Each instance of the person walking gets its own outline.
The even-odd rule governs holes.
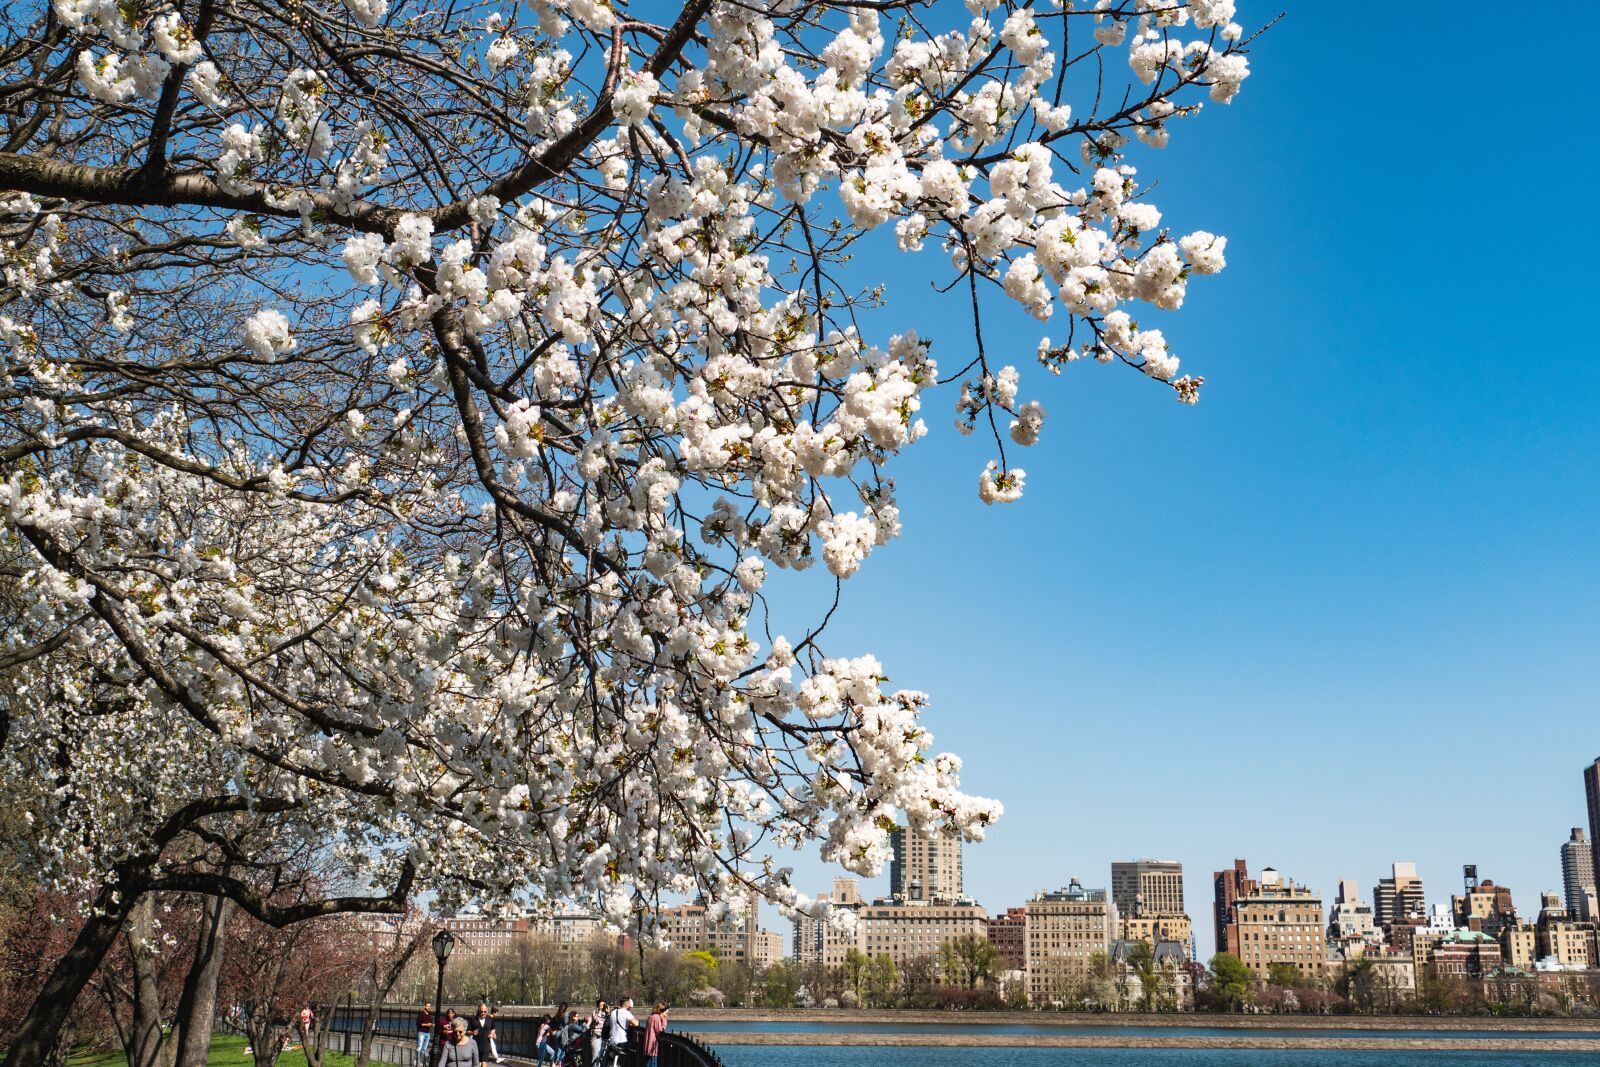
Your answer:
[[[465,1020],[456,1019],[453,1025],[453,1029],[440,1035],[443,1045],[437,1067],[481,1067],[482,1062],[477,1043],[468,1037]]]
[[[542,1065],[547,1059],[553,1063],[561,1063],[561,1048],[567,1011],[567,1003],[562,1003],[555,1013],[542,1019],[536,1040],[537,1062]]]
[[[658,1067],[658,1060],[660,1052],[660,1035],[667,1027],[668,1006],[663,1002],[658,1001],[646,1022],[644,1030],[643,1050],[647,1067]]]
[[[607,1003],[602,999],[597,1001],[596,1009],[590,1018],[587,1036],[588,1054],[587,1067],[598,1067],[601,1063],[604,1043],[607,1012]]]
[[[467,1024],[467,1033],[474,1041],[478,1048],[480,1062],[486,1063],[491,1061],[490,1044],[493,1022],[486,1002],[480,1002],[476,1014]]]
[[[499,1064],[504,1062],[504,1058],[499,1052],[497,1040],[498,1016],[498,1006],[490,1009],[489,1015],[488,1040],[489,1057],[494,1063]]]
[[[607,1029],[606,1045],[608,1050],[606,1060],[606,1067],[611,1067],[625,1052],[629,1038],[629,1027],[635,1025],[637,1021],[631,1010],[633,1002],[631,996],[624,995],[610,1014]]]
[[[416,1055],[420,1058],[426,1055],[431,1037],[433,1024],[432,1004],[426,1001],[416,1016],[417,1041]]]

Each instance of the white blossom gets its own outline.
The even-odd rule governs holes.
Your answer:
[[[495,39],[485,52],[485,65],[491,75],[497,74],[515,61],[520,52],[520,47],[514,37],[508,34]]]
[[[274,308],[257,312],[244,323],[242,338],[245,347],[261,360],[274,361],[280,356],[290,352],[297,346],[291,334],[287,318]]]
[[[353,339],[359,348],[371,355],[375,355],[385,340],[385,329],[381,305],[376,300],[366,299],[352,309],[350,316]]]
[[[979,498],[985,505],[1013,502],[1021,498],[1026,471],[1019,468],[1001,470],[997,461],[990,461],[980,476],[979,485]]]
[[[644,122],[650,111],[653,99],[659,90],[656,78],[647,71],[628,71],[622,76],[614,97],[613,104],[619,121],[625,126],[637,126]]]
[[[131,312],[131,298],[122,290],[115,290],[106,295],[107,320],[116,332],[126,335],[131,332],[134,324]]]
[[[1219,273],[1226,266],[1225,255],[1227,239],[1204,231],[1197,231],[1181,239],[1179,244],[1193,272],[1197,274],[1209,275]]]
[[[360,24],[367,27],[374,27],[380,24],[388,13],[388,0],[343,0],[345,7]]]
[[[203,55],[203,45],[194,35],[181,16],[175,12],[167,12],[157,16],[151,23],[151,31],[156,45],[168,63],[187,65],[196,63]]]
[[[1012,422],[1009,428],[1009,435],[1014,442],[1023,446],[1031,446],[1037,443],[1046,413],[1042,405],[1037,401],[1029,401],[1018,409],[1017,419]]]
[[[383,258],[387,246],[381,234],[365,233],[352,236],[346,242],[342,252],[342,258],[345,268],[356,281],[368,285],[378,284],[377,266]]]
[[[212,61],[206,60],[195,64],[189,71],[186,77],[187,84],[196,97],[211,108],[220,110],[229,106],[230,99],[220,91],[221,73]]]

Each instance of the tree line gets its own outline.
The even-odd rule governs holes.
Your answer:
[[[1270,965],[1263,983],[1238,956],[1224,951],[1215,955],[1195,998],[1197,1011],[1331,1014],[1483,1016],[1487,1015],[1592,1017],[1600,1014],[1600,982],[1592,973],[1563,975],[1559,983],[1501,970],[1485,978],[1439,972],[1427,964],[1417,969],[1410,983],[1395,980],[1383,966],[1364,956],[1347,960],[1326,980],[1309,979],[1293,964],[1281,962]]]

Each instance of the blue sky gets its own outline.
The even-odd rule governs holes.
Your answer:
[[[1024,394],[1050,409],[1042,443],[1010,458],[1029,472],[1023,502],[985,509],[975,493],[984,444],[953,432],[953,395],[937,396],[923,412],[934,432],[897,465],[906,533],[851,578],[827,645],[833,655],[877,653],[895,684],[930,691],[937,744],[966,758],[966,786],[1007,804],[1003,823],[967,855],[967,888],[993,912],[1075,877],[1104,886],[1112,860],[1149,856],[1182,860],[1202,953],[1210,956],[1210,872],[1245,856],[1253,869],[1270,864],[1331,897],[1337,878],[1358,878],[1365,896],[1394,859],[1417,861],[1432,901],[1458,890],[1463,862],[1511,888],[1524,912],[1560,881],[1558,846],[1583,818],[1582,765],[1600,755],[1600,683],[1596,683],[1600,421],[1593,311],[1596,135],[1586,71],[1563,40],[1559,7],[1530,5],[1518,20],[1443,19],[1351,18],[1345,5],[1297,3],[1255,50],[1241,97],[1177,127],[1168,150],[1134,155],[1175,233],[1205,228],[1229,236],[1227,272],[1193,281],[1183,310],[1137,316],[1164,330],[1187,371],[1208,379],[1199,407],[1187,409],[1128,369],[1074,364],[1056,381],[1030,362],[1039,324],[1012,314],[988,338],[1024,369]],[[966,361],[971,339],[959,301],[934,295],[901,257],[868,256],[861,265],[892,279],[883,331],[918,327],[948,370]],[[775,585],[792,607],[828,584],[820,569]],[[807,891],[824,890],[833,870],[801,859],[796,878]],[[1243,3],[1246,21],[1278,10]]]

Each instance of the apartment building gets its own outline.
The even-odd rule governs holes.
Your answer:
[[[1593,843],[1588,839],[1581,827],[1572,827],[1568,840],[1562,844],[1560,851],[1565,907],[1569,918],[1581,921],[1600,921],[1600,915],[1591,912],[1591,902],[1595,897],[1596,883]]]
[[[1193,926],[1189,916],[1181,914],[1132,916],[1122,914],[1119,907],[1116,922],[1116,939],[1124,941],[1146,941],[1155,944],[1170,942],[1180,945],[1184,959],[1188,960],[1191,954],[1193,941]]]
[[[1594,883],[1600,887],[1600,847],[1594,847],[1595,842],[1600,842],[1600,758],[1596,758],[1592,764],[1584,768],[1583,772],[1589,825],[1589,833],[1594,869]]]
[[[530,921],[524,916],[502,917],[474,911],[467,911],[442,920],[439,924],[451,933],[455,940],[454,952],[466,954],[510,950],[519,938],[526,937],[530,929]]]
[[[1418,876],[1415,864],[1410,862],[1396,862],[1391,864],[1391,875],[1378,881],[1373,893],[1373,922],[1378,928],[1386,930],[1399,919],[1421,917],[1427,913],[1422,879]]]
[[[1499,941],[1481,930],[1459,929],[1446,935],[1433,946],[1430,963],[1434,974],[1444,977],[1477,978],[1490,974],[1501,965],[1503,956]]]
[[[820,963],[830,967],[842,964],[849,948],[859,948],[859,928],[845,929],[837,922],[827,918],[801,916],[794,921],[792,955],[797,961],[805,963]],[[837,910],[857,912],[864,903],[856,878],[841,877],[833,880],[831,893],[818,894],[816,899],[822,903],[830,904]]]
[[[1237,928],[1234,924],[1234,904],[1237,899],[1253,894],[1257,887],[1256,881],[1248,876],[1246,861],[1239,857],[1231,868],[1215,872],[1213,876],[1214,889],[1213,916],[1216,951],[1240,955],[1240,947]]]
[[[987,931],[989,939],[999,954],[1004,970],[1024,970],[1026,955],[1026,908],[1008,908],[1004,913],[991,916],[988,921]]]
[[[1182,865],[1176,861],[1141,859],[1135,861],[1113,862],[1111,866],[1111,894],[1119,916],[1154,915],[1185,915]]]
[[[987,937],[987,917],[983,908],[972,901],[937,902],[890,899],[876,901],[861,907],[858,912],[858,941],[861,951],[872,957],[886,955],[900,968],[920,957],[936,957],[942,944],[965,936]]]
[[[732,960],[754,965],[773,959],[774,939],[779,957],[783,951],[783,938],[775,933],[766,938],[759,926],[759,896],[752,894],[742,915],[720,916],[702,901],[663,909],[659,913],[662,934],[673,948],[684,950],[709,950],[721,960]]]
[[[891,833],[892,858],[890,867],[891,897],[899,900],[944,902],[964,899],[962,843],[957,835],[945,833],[921,834],[902,828]]]
[[[1454,924],[1457,929],[1483,930],[1496,937],[1502,926],[1515,922],[1516,914],[1509,887],[1497,885],[1492,879],[1477,880],[1475,865],[1467,865],[1465,893],[1451,896],[1451,906]]]
[[[1377,928],[1373,909],[1359,899],[1357,882],[1346,879],[1339,882],[1334,905],[1330,911],[1327,932],[1327,942],[1331,958],[1348,958],[1373,955],[1383,944],[1383,939]]]
[[[1253,892],[1233,901],[1231,926],[1236,931],[1239,956],[1261,983],[1267,980],[1272,964],[1292,964],[1304,979],[1314,981],[1321,977],[1326,953],[1326,943],[1322,900],[1319,895],[1282,877],[1275,869],[1267,868],[1262,871]]]
[[[1115,927],[1115,908],[1104,889],[1086,889],[1074,878],[1065,889],[1037,894],[1025,907],[1025,965],[1027,992],[1031,1003],[1037,1006],[1058,1003],[1072,998],[1091,980],[1094,955],[1103,954],[1108,960]]]

